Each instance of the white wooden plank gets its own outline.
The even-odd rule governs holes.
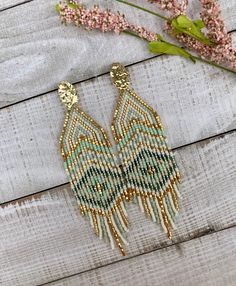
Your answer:
[[[167,286],[171,285],[182,286],[221,286],[225,285],[230,286],[234,286],[236,279],[236,245],[235,241],[236,233],[236,228],[233,228],[199,238],[164,249],[140,256],[91,271],[52,283],[46,285],[54,286],[105,285],[113,286],[124,285],[132,285],[141,286],[146,285]]]
[[[49,1],[47,0],[35,0],[31,2],[8,10],[1,13],[0,24],[0,42],[1,46],[0,55],[1,60],[0,71],[1,76],[0,81],[1,90],[0,93],[0,106],[4,106],[55,89],[58,82],[65,78],[73,82],[77,82],[108,71],[111,63],[115,61],[119,61],[128,64],[143,60],[153,55],[147,52],[146,43],[135,38],[124,35],[115,37],[114,35],[104,35],[98,32],[89,32],[73,27],[68,28],[61,25],[54,7],[58,0]],[[119,4],[115,0],[104,1],[100,0],[101,6],[110,7],[115,11],[118,9],[125,13],[129,19],[135,23],[144,25],[156,32],[160,32],[164,23],[156,17],[147,14],[135,9]],[[236,2],[232,0],[225,1],[221,0],[220,2],[225,20],[229,29],[236,28],[235,18],[236,16]],[[194,4],[197,1],[191,1],[191,14],[198,18],[198,5]],[[183,61],[185,65],[193,65],[189,62]],[[174,60],[173,66],[179,62]],[[94,2],[90,0],[85,2]]]
[[[0,263],[0,281],[4,286],[21,285],[28,286],[37,285],[104,265],[122,259],[118,251],[112,251],[110,247],[96,237],[92,232],[87,222],[80,216],[75,199],[69,190],[55,189],[34,197],[30,197],[12,204],[7,204],[0,208]],[[181,214],[177,222],[177,229],[174,234],[174,244],[206,234],[210,231],[217,231],[235,225],[235,218],[236,196],[235,190],[236,172],[236,131],[221,138],[220,135],[217,139],[207,140],[178,150],[177,156],[184,179],[181,190],[182,197],[181,206]],[[159,227],[148,221],[138,210],[136,206],[131,205],[128,210],[131,224],[129,239],[130,245],[127,249],[127,257],[162,248],[171,244]],[[173,251],[177,256],[181,256],[181,247],[175,247]],[[228,250],[228,243],[226,242],[224,251]],[[169,262],[163,258],[163,264]],[[201,269],[205,270],[206,265]],[[176,269],[172,268],[173,273]]]
[[[235,77],[208,68],[202,64],[196,65],[189,64],[179,58],[162,57],[132,66],[129,70],[135,90],[158,111],[162,119],[168,135],[170,144],[173,148],[179,146],[236,128],[236,92]],[[1,178],[0,191],[0,201],[7,201],[68,182],[63,166],[59,149],[58,139],[63,123],[65,112],[60,104],[56,91],[1,110],[0,115],[0,156],[1,160],[0,169]],[[103,126],[106,130],[110,131],[110,124],[117,96],[117,90],[113,87],[109,76],[105,75],[96,79],[84,82],[77,86],[81,107]]]

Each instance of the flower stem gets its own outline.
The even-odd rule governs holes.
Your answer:
[[[123,33],[125,33],[125,34],[133,36],[146,41],[148,42],[148,40],[144,38],[142,38],[134,32],[128,30],[124,30]]]
[[[200,57],[194,56],[192,54],[192,56],[195,60],[200,61],[209,65],[216,67],[225,71],[227,71],[231,73],[236,74],[236,71],[220,65],[210,61],[204,59]]]
[[[127,1],[121,0],[115,0],[118,2],[125,4],[129,6],[134,7],[138,9],[148,13],[156,16],[164,20],[169,21],[170,19],[160,14],[154,12],[145,8],[132,3]]]
[[[209,65],[223,70],[231,73],[236,74],[236,71],[233,70],[228,68],[215,63],[204,59],[200,57],[195,56],[189,53],[191,56],[191,58],[197,60],[195,61],[199,61],[205,63]],[[147,39],[141,38],[136,34],[133,32],[127,30],[122,32],[125,33],[129,35],[134,36],[141,39],[145,40],[146,42],[150,42]],[[168,43],[176,47],[180,48],[180,46],[167,42]],[[164,53],[160,53],[160,55],[164,55]]]

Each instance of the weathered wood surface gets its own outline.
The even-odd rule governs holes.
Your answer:
[[[4,286],[21,285],[28,286],[37,285],[102,266],[122,259],[118,251],[112,251],[108,245],[98,239],[92,232],[88,223],[80,216],[75,199],[68,187],[67,189],[57,188],[29,198],[19,200],[14,203],[4,204],[0,210],[0,226],[1,230],[0,235],[0,281]],[[235,218],[236,196],[235,190],[236,170],[236,154],[235,150],[236,140],[236,131],[229,134],[178,149],[176,154],[184,179],[181,190],[182,197],[181,204],[182,210],[177,222],[177,229],[174,235],[174,244],[189,240],[212,232],[235,226]],[[132,226],[129,235],[130,245],[127,249],[127,258],[171,245],[160,228],[146,219],[136,206],[129,206],[129,215]],[[213,252],[203,251],[201,255],[206,255],[210,254],[209,261],[211,268],[220,262],[217,255],[228,253],[228,247],[234,243],[230,235],[229,242],[225,242],[225,250],[221,241],[222,251],[214,257]],[[188,254],[185,264],[191,263],[191,257],[197,255],[192,248]],[[168,262],[164,251],[157,255],[164,264]],[[203,271],[208,266],[204,262],[202,257],[199,261]],[[179,271],[172,267],[173,275],[177,279]],[[208,249],[209,242],[205,245],[202,240],[202,249]],[[178,258],[178,248],[173,247],[171,252],[176,252]],[[232,266],[236,260],[231,256]],[[224,285],[222,284],[214,284],[212,279],[210,285]],[[224,271],[222,278],[229,273]],[[150,263],[153,259],[154,252],[151,256]],[[188,277],[186,281],[192,282]],[[211,241],[210,235],[207,241]],[[212,241],[214,245],[214,236]]]
[[[219,285],[234,286],[236,279],[236,246],[235,242],[236,228],[233,228],[199,238],[164,249],[156,251],[137,257],[120,262],[65,279],[53,283],[45,284],[49,286],[69,286],[92,285],[107,285],[111,286],[120,285],[132,285],[141,286],[145,285],[166,286],[174,285],[189,286],[214,286]]]
[[[0,3],[0,87],[0,174],[0,286],[34,286],[60,279],[48,285],[160,285],[175,284],[179,286],[230,286],[235,284],[236,274],[235,240],[236,176],[236,90],[235,79],[232,75],[201,64],[194,65],[186,60],[175,57],[157,57],[151,60],[152,55],[146,52],[145,42],[121,35],[114,44],[115,36],[62,27],[54,10],[56,0],[34,0],[29,3],[22,4],[23,0],[7,0]],[[129,213],[132,226],[129,236],[130,245],[125,258],[121,258],[118,251],[113,252],[108,245],[96,238],[89,226],[79,214],[77,205],[68,185],[56,187],[68,181],[63,168],[58,148],[58,139],[65,114],[54,90],[60,80],[65,79],[75,83],[91,78],[77,85],[81,106],[86,111],[106,129],[110,131],[110,124],[117,93],[112,86],[108,75],[100,75],[107,72],[114,61],[133,65],[129,69],[135,90],[159,112],[164,123],[171,146],[176,148],[191,143],[195,144],[176,149],[176,154],[184,179],[181,191],[183,197],[181,203],[182,211],[177,223],[177,228],[172,245],[157,226],[145,219],[135,206],[130,206]],[[159,33],[162,23],[159,19],[115,2],[98,0],[102,6],[122,11],[135,23],[144,24]],[[236,2],[219,0],[228,30],[236,30]],[[199,1],[190,1],[190,14],[198,19]],[[20,198],[40,191],[38,195]],[[141,0],[134,2],[145,5]],[[215,136],[207,141],[202,139]]]
[[[129,68],[134,88],[140,95],[158,111],[166,128],[171,147],[177,147],[228,131],[236,128],[236,82],[234,77],[226,73],[219,72],[200,64],[195,66],[187,63],[180,58],[162,57],[138,64]],[[0,110],[0,155],[2,163],[0,167],[1,178],[0,193],[0,202],[8,201],[68,182],[63,166],[59,149],[58,139],[65,115],[63,108],[60,103],[56,91]],[[117,96],[117,90],[112,86],[109,74],[77,85],[81,107],[86,111],[108,131],[110,131],[110,124]]]
[[[110,34],[105,35],[95,31],[89,32],[73,27],[68,28],[60,25],[59,18],[55,11],[55,4],[58,0],[49,1],[47,0],[35,0],[33,1],[2,12],[0,19],[0,42],[1,46],[0,55],[1,60],[0,71],[0,84],[1,88],[0,93],[0,106],[5,106],[30,97],[47,92],[56,88],[58,82],[66,78],[72,82],[77,82],[100,74],[108,71],[110,67],[111,62],[118,61],[129,64],[146,59],[152,56],[147,50],[145,42],[126,35],[116,36]],[[120,4],[115,1],[100,1],[97,2],[106,7],[110,7],[114,10],[118,10],[124,11],[128,18],[135,23],[145,25],[150,29],[160,33],[163,22],[158,18]],[[235,29],[236,25],[235,21],[236,15],[236,4],[235,0],[220,1],[221,6],[226,23],[229,30]],[[199,18],[199,5],[198,1],[190,1],[190,11],[194,18]],[[185,65],[193,65],[184,60]],[[143,1],[138,1],[138,3],[143,5]],[[90,0],[85,2],[95,2]],[[154,80],[159,80],[155,76]]]

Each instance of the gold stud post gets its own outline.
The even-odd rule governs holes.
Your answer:
[[[78,100],[77,96],[76,91],[73,85],[66,81],[62,81],[58,86],[58,94],[62,103],[64,103],[68,110],[70,110],[73,104],[77,103],[78,101]]]
[[[128,71],[122,64],[118,63],[113,63],[112,66],[110,73],[111,78],[113,83],[118,89],[123,90],[127,89],[129,87],[130,83],[130,79]]]

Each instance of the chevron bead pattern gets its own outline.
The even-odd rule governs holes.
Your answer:
[[[92,227],[97,235],[101,238],[108,240],[114,249],[115,243],[119,248],[122,254],[125,255],[123,244],[128,244],[126,240],[126,234],[128,230],[128,223],[125,203],[125,186],[120,168],[116,164],[111,145],[105,132],[92,118],[80,110],[76,102],[67,112],[65,121],[60,140],[61,151],[64,161],[64,165],[69,177],[72,190],[76,198],[80,208],[81,214],[88,218]]]
[[[178,185],[180,181],[180,176],[173,153],[168,147],[167,142],[158,114],[146,103],[138,96],[134,92],[130,87],[125,86],[120,92],[112,124],[112,131],[118,147],[119,156],[122,164],[123,173],[126,180],[128,196],[139,204],[141,211],[146,213],[154,222],[160,223],[170,239],[172,238],[172,228],[176,228],[174,222],[179,209],[178,204]]]

